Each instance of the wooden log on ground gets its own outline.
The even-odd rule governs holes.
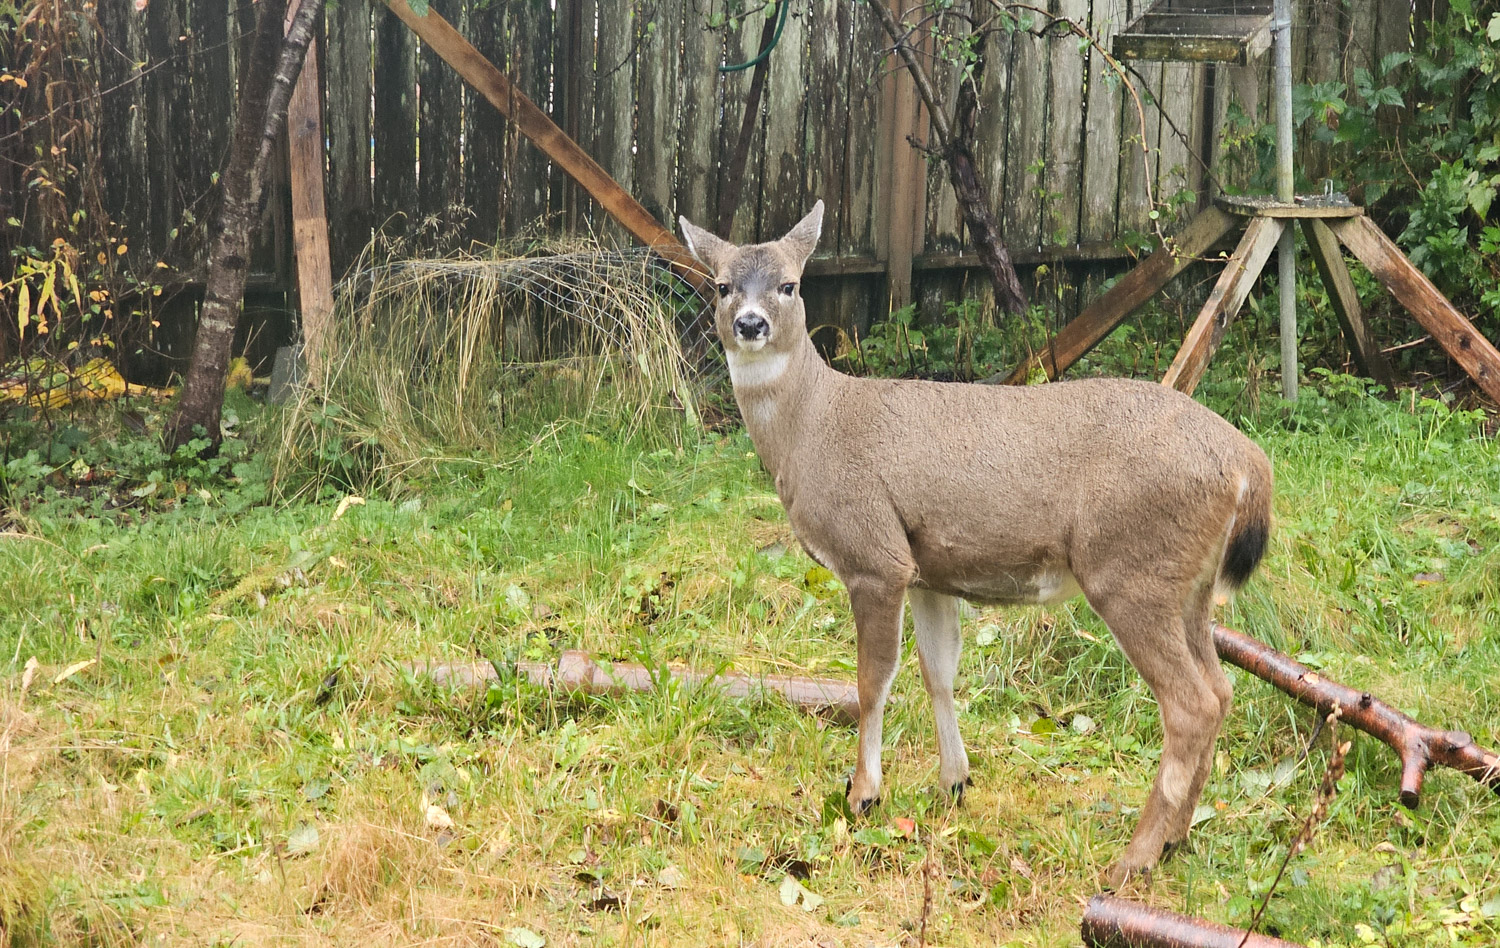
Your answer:
[[[1410,809],[1418,806],[1423,776],[1433,762],[1460,771],[1500,794],[1500,756],[1475,744],[1468,732],[1443,730],[1423,725],[1370,695],[1320,676],[1288,656],[1234,630],[1215,624],[1213,634],[1218,657],[1268,682],[1326,715],[1336,703],[1341,709],[1340,720],[1383,741],[1397,751],[1403,765],[1399,801]]]
[[[1275,246],[1285,226],[1284,220],[1267,217],[1256,217],[1251,220],[1240,243],[1231,257],[1161,383],[1191,395],[1221,341],[1229,324],[1235,317]]]
[[[1333,232],[1392,294],[1432,335],[1447,352],[1490,397],[1500,404],[1500,351],[1474,327],[1410,261],[1368,216],[1329,223]]]
[[[775,692],[797,707],[810,712],[822,712],[837,723],[852,724],[858,718],[858,695],[853,683],[827,678],[737,673],[712,673],[672,666],[664,671],[674,681],[691,688],[712,688],[733,699],[759,699]],[[589,694],[613,694],[654,691],[660,672],[638,664],[595,662],[585,651],[566,650],[556,663],[515,662],[515,674],[549,690]],[[406,667],[441,684],[473,686],[499,678],[494,664],[480,662],[421,662]]]
[[[1152,907],[1106,894],[1098,894],[1090,900],[1081,923],[1083,942],[1089,948],[1304,948],[1299,944]]]
[[[1158,249],[1062,328],[1045,349],[1020,363],[1008,376],[990,378],[986,382],[1002,381],[1006,384],[1024,384],[1032,367],[1041,366],[1049,379],[1053,379],[1080,359],[1173,278],[1215,244],[1238,223],[1236,217],[1211,206],[1191,221],[1171,246]]]

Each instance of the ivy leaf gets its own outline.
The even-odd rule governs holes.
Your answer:
[[[417,16],[422,17],[428,16],[429,8],[429,4],[428,0],[409,0],[409,6]]]

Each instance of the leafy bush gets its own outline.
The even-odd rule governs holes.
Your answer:
[[[972,298],[945,302],[942,321],[931,324],[920,324],[915,304],[897,309],[886,320],[873,324],[868,333],[851,344],[834,359],[837,366],[856,374],[890,377],[916,377],[945,380],[976,381],[1009,369],[1029,345],[1044,337],[1045,311],[1035,306],[1023,317],[1006,316],[1003,325],[997,323],[993,314],[978,300]]]
[[[270,469],[256,454],[260,409],[240,392],[230,392],[224,415],[224,442],[214,456],[201,456],[208,439],[196,439],[169,453],[156,433],[161,429],[158,407],[150,401],[130,400],[75,409],[64,419],[40,417],[19,406],[0,417],[0,517],[83,514],[128,520],[143,514],[196,505],[242,509],[265,501]]]
[[[1294,118],[1305,137],[1318,144],[1311,167],[1327,162],[1326,176],[1371,210],[1389,232],[1395,233],[1412,258],[1460,308],[1478,316],[1481,328],[1491,335],[1500,327],[1500,230],[1490,216],[1500,185],[1500,13],[1494,0],[1454,0],[1432,19],[1419,22],[1412,50],[1389,53],[1372,70],[1355,67],[1351,83],[1329,82],[1297,88]],[[1302,181],[1298,186],[1315,189],[1317,181]]]

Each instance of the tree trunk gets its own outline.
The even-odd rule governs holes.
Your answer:
[[[951,184],[980,257],[991,277],[997,305],[1003,310],[1015,314],[1023,313],[1027,306],[1027,299],[1005,245],[1000,236],[998,225],[978,176],[973,153],[978,108],[977,89],[982,80],[985,62],[981,51],[976,59],[971,78],[960,83],[951,138],[945,154]]]
[[[223,198],[210,255],[205,296],[189,368],[176,409],[165,430],[168,447],[173,450],[199,436],[209,441],[209,451],[216,450],[222,439],[220,424],[225,381],[235,332],[242,307],[252,245],[263,209],[265,169],[286,116],[288,103],[324,0],[303,0],[286,34],[282,36],[287,0],[260,0],[261,8],[253,50],[240,94],[234,141],[223,181]],[[178,132],[191,135],[190,128]]]
[[[918,55],[909,42],[912,31],[898,23],[886,0],[871,0],[869,6],[878,18],[915,83],[920,98],[927,109],[938,146],[934,151],[947,164],[951,185],[982,261],[990,273],[997,304],[1003,310],[1015,314],[1024,312],[1027,301],[989,205],[987,194],[979,178],[973,154],[977,108],[977,88],[982,78],[984,64],[982,51],[976,60],[971,81],[961,82],[951,126],[945,103],[940,100]]]

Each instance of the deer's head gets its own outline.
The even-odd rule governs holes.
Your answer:
[[[821,201],[779,241],[740,247],[727,242],[682,218],[678,219],[689,250],[714,273],[717,293],[716,330],[730,358],[762,353],[789,352],[806,338],[806,315],[800,291],[802,272],[820,237],[823,205]]]

